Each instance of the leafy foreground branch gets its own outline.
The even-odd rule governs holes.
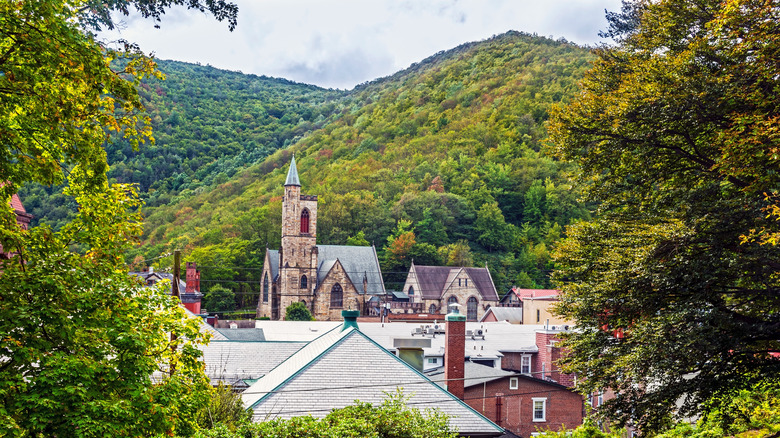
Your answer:
[[[310,416],[295,417],[290,419],[275,419],[259,423],[246,423],[237,427],[233,424],[218,424],[212,429],[199,431],[194,437],[199,438],[263,438],[267,437],[282,438],[356,437],[377,438],[456,438],[457,434],[448,423],[448,416],[440,411],[432,410],[421,411],[406,405],[408,398],[398,392],[390,395],[383,403],[377,406],[357,401],[354,405],[334,410],[322,419],[317,419]]]

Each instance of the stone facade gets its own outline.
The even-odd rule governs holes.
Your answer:
[[[261,290],[256,315],[274,320],[284,319],[287,307],[296,302],[304,302],[317,320],[341,320],[341,309],[362,310],[368,293],[365,280],[356,284],[351,277],[361,274],[366,278],[370,277],[381,286],[381,293],[385,293],[374,247],[356,247],[318,246],[316,241],[317,227],[317,196],[302,194],[296,166],[293,157],[284,187],[285,193],[283,199],[281,249],[277,251],[267,249],[261,279]],[[342,296],[341,301],[333,300],[332,294],[340,289]],[[367,267],[366,258],[372,258],[377,263]],[[370,257],[366,257],[366,251],[370,253]],[[357,258],[364,262],[354,262]]]
[[[468,321],[478,321],[483,317],[488,308],[497,305],[498,299],[488,268],[443,267],[419,266],[412,264],[402,291],[407,294],[411,303],[422,303],[422,312],[429,314],[447,314],[448,306],[452,300],[461,306],[460,313],[466,316]]]

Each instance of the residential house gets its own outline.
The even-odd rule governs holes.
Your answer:
[[[500,300],[498,306],[505,308],[518,308],[522,309],[522,324],[545,324],[558,326],[563,325],[574,326],[574,321],[566,320],[552,314],[551,309],[554,304],[558,301],[559,290],[547,289],[521,289],[514,287]],[[495,314],[489,318],[497,317]]]
[[[320,418],[326,416],[331,410],[351,405],[358,401],[379,404],[391,393],[400,388],[408,398],[408,403],[419,409],[434,408],[441,410],[452,416],[450,422],[458,429],[461,436],[497,437],[503,434],[502,429],[460,400],[431,381],[421,373],[374,341],[357,327],[357,311],[344,311],[344,326],[332,328],[307,344],[261,378],[242,393],[244,405],[252,411],[254,421],[309,415]]]
[[[18,195],[13,193],[10,200],[10,205],[16,216],[16,223],[21,229],[26,230],[29,228],[33,216],[31,214],[27,213]],[[13,252],[8,252],[4,251],[2,245],[0,245],[0,258],[7,259],[11,258],[14,254]],[[0,184],[1,188],[4,184]]]
[[[458,304],[464,307],[466,316],[468,321],[477,321],[483,316],[487,309],[498,304],[498,295],[488,268],[433,266],[416,265],[412,263],[402,292],[409,298],[409,302],[417,305],[419,313],[441,314],[443,318],[448,306],[452,304]]]
[[[287,306],[295,302],[303,302],[317,320],[340,320],[342,309],[360,310],[362,314],[367,312],[368,304],[372,297],[386,295],[376,250],[373,246],[316,245],[318,196],[302,194],[296,163],[293,156],[284,187],[285,192],[282,211],[282,234],[280,250],[267,250],[262,273],[261,293],[256,312],[257,317],[267,317],[273,320],[283,320]]]
[[[186,262],[186,270],[185,281],[179,279],[178,288],[178,293],[182,303],[186,309],[195,314],[201,314],[201,301],[203,296],[200,291],[200,273],[197,268],[197,264],[193,262]],[[129,274],[141,278],[145,285],[149,287],[156,285],[159,281],[168,280],[171,284],[171,294],[174,294],[174,274],[165,272],[156,272],[153,267],[148,267],[141,271],[130,271]]]

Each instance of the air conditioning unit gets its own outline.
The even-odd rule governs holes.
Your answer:
[[[473,330],[466,330],[466,334],[467,338],[469,336],[473,336]]]

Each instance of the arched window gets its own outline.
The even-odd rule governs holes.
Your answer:
[[[429,314],[436,314],[437,312],[436,306],[435,304],[431,304],[429,307]]]
[[[413,286],[410,286],[408,290],[408,295],[410,296],[414,295],[414,290]]]
[[[448,297],[447,306],[444,313],[447,314],[451,312],[452,310],[449,305],[454,303],[457,304],[458,302],[457,297],[453,296]]]
[[[269,286],[268,275],[266,272],[263,283],[263,302],[268,302],[268,294]]]
[[[477,306],[478,302],[476,298],[474,297],[470,297],[467,302],[467,320],[472,321],[476,321],[477,319]]]
[[[332,287],[331,291],[330,308],[339,308],[343,307],[343,292],[342,288],[338,282]]]
[[[308,209],[304,209],[301,214],[300,227],[300,232],[308,234],[309,232],[309,211]]]
[[[300,289],[307,289],[308,285],[308,281],[306,275],[303,275],[300,280]]]

